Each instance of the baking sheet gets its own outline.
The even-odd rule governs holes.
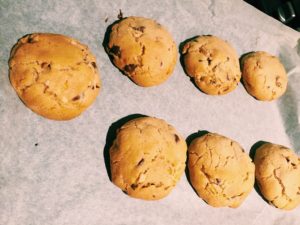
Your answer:
[[[184,175],[172,193],[167,197],[159,201],[148,202],[128,197],[110,182],[106,169],[103,151],[110,126],[117,121],[129,115],[137,113],[162,118],[174,125],[185,138],[201,129],[219,133],[235,139],[248,151],[257,141],[264,140],[289,146],[300,152],[300,133],[299,122],[300,102],[299,33],[283,25],[241,1],[188,0],[184,1],[141,1],[137,0],[109,1],[91,1],[69,0],[60,1],[26,0],[0,0],[0,175],[0,225],[49,225],[68,224],[72,225],[129,224],[230,224],[297,225],[300,219],[300,208],[286,213],[268,205],[254,190],[242,205],[237,209],[211,207],[198,198]],[[242,85],[228,95],[216,97],[206,95],[197,90],[184,73],[179,61],[172,77],[165,83],[157,87],[143,88],[136,86],[113,66],[103,48],[102,43],[107,26],[117,19],[120,8],[125,16],[135,15],[153,18],[168,28],[178,45],[183,41],[198,34],[213,34],[229,41],[237,50],[240,55],[250,51],[263,50],[279,56],[284,63],[289,75],[289,85],[286,95],[279,100],[269,103],[257,101],[247,94]],[[73,120],[64,122],[51,121],[38,116],[23,105],[9,83],[7,62],[10,50],[19,37],[31,32],[48,32],[59,33],[71,36],[88,45],[96,56],[100,70],[103,87],[95,103],[81,116]]]

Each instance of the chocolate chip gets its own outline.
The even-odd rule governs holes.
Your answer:
[[[145,26],[141,26],[139,27],[132,27],[133,29],[141,32],[144,32],[145,28]]]
[[[131,187],[134,191],[138,186],[138,184],[132,184]]]
[[[28,37],[28,41],[26,42],[30,43],[34,43],[35,42],[34,37],[35,36],[31,35]]]
[[[286,160],[289,164],[290,160],[290,159],[286,157]]]
[[[80,95],[78,95],[74,97],[73,96],[72,101],[76,101],[80,99]]]
[[[109,52],[119,57],[120,58],[121,57],[121,53],[120,48],[119,46],[113,45],[111,49],[110,48]]]
[[[175,140],[176,143],[180,141],[180,139],[178,135],[176,134],[174,134]]]
[[[216,183],[219,184],[221,183],[221,180],[217,178],[216,179]]]
[[[141,166],[144,162],[144,158],[143,158],[138,162],[137,166]]]
[[[98,85],[94,86],[99,89],[101,87]]]
[[[208,58],[207,61],[209,66],[210,64],[211,66],[212,59]]]
[[[119,11],[118,18],[119,20],[123,19],[123,14],[120,8]]]
[[[91,62],[91,64],[96,70],[97,66],[95,62]]]
[[[133,64],[129,64],[125,66],[124,69],[126,72],[131,73],[136,69],[137,65]]]
[[[161,68],[163,66],[163,62],[161,60],[160,64]]]
[[[282,85],[280,81],[279,83],[280,78],[278,75],[276,78],[276,85],[277,87],[281,87]]]

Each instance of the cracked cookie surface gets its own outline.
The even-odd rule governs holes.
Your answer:
[[[85,109],[93,103],[99,93],[100,85],[100,81],[95,58],[86,46],[72,38],[57,34],[39,33],[35,33],[27,35],[20,39],[12,49],[9,62],[10,80],[12,85],[20,98],[31,110],[40,115],[49,119],[58,120],[68,120],[80,115]]]
[[[278,58],[269,54],[265,52],[260,51],[247,54],[242,59],[242,78],[246,89],[248,93],[254,97],[259,100],[266,101],[270,101],[278,98],[284,94],[287,88],[288,78],[285,70],[283,66]]]
[[[166,81],[173,72],[177,59],[177,47],[170,33],[162,26],[153,20],[140,17],[128,17],[116,23],[112,28],[109,38],[109,42],[106,50],[112,59],[113,63],[131,79],[135,83],[140,86],[146,87],[158,85]]]
[[[190,179],[193,186],[196,191],[201,198],[210,205],[216,207],[229,207],[236,208],[244,201],[253,188],[254,184],[254,165],[248,155],[246,154],[238,143],[226,137],[213,133],[209,133],[193,140],[188,149],[188,164]]]
[[[293,150],[287,148],[283,146],[270,143],[264,144],[256,150],[254,161],[256,168],[255,174],[258,185],[262,194],[267,201],[271,204],[278,208],[288,210],[294,209],[296,207],[300,204],[300,160]]]
[[[241,77],[241,75],[238,56],[236,52],[229,43],[217,37],[209,35],[205,35],[203,36],[199,36],[187,42],[183,47],[182,52],[185,70],[190,77],[194,79],[196,85],[205,93],[211,95],[223,95],[232,91],[236,88]]]
[[[183,137],[176,131],[174,127],[168,124],[164,120],[148,117],[142,117],[128,122],[119,129],[116,139],[110,149],[110,159],[112,182],[130,196],[137,198],[148,200],[155,200],[160,199],[168,195],[175,186],[184,172],[185,166],[187,146]]]

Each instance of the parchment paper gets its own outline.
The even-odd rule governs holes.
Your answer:
[[[290,212],[281,211],[268,205],[254,190],[242,205],[237,209],[211,207],[198,198],[184,175],[172,193],[163,200],[149,202],[131,198],[126,195],[110,182],[105,165],[103,152],[109,127],[115,122],[129,115],[138,113],[164,119],[176,127],[185,138],[201,129],[219,133],[238,141],[248,152],[257,141],[264,140],[288,146],[300,151],[300,135],[299,120],[300,102],[299,33],[283,25],[239,0],[230,1],[198,0],[178,1],[167,0],[161,1],[146,1],[132,0],[128,1],[34,0],[0,0],[0,225],[48,225],[151,224],[202,224],[247,225],[251,224],[296,225],[300,220],[300,207]],[[112,65],[102,46],[102,42],[107,27],[117,19],[120,8],[125,16],[135,15],[153,18],[168,28],[173,35],[178,45],[183,41],[198,34],[213,34],[229,41],[237,50],[240,55],[250,51],[264,50],[281,57],[289,74],[289,85],[286,95],[279,100],[270,103],[257,101],[249,95],[241,84],[236,90],[227,95],[218,97],[206,95],[197,90],[184,73],[179,61],[172,77],[165,83],[159,86],[150,88],[142,88],[135,85]],[[46,32],[59,33],[71,36],[88,45],[96,56],[103,83],[103,87],[97,100],[82,116],[70,121],[58,122],[45,119],[33,113],[22,104],[10,84],[8,77],[8,61],[10,49],[21,36],[33,32]]]

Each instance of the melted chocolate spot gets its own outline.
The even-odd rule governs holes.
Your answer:
[[[76,101],[80,99],[80,96],[78,95],[72,98],[72,101]]]

